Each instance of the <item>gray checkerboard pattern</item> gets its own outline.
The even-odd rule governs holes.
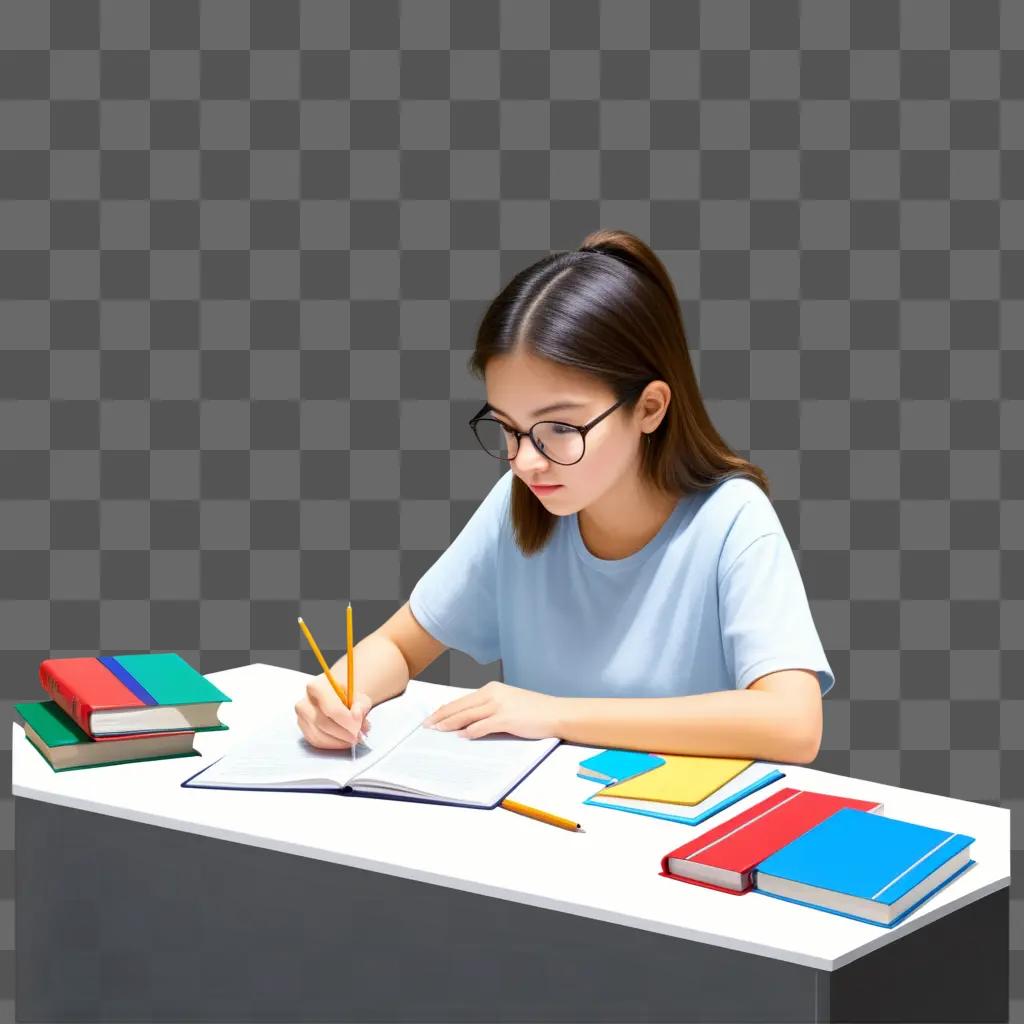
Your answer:
[[[465,367],[479,314],[515,270],[599,227],[625,227],[649,241],[674,274],[708,410],[730,444],[767,470],[835,674],[818,768],[1014,808],[1014,875],[1024,868],[1024,41],[1024,5],[1015,0],[603,0],[499,3],[489,0],[5,0],[0,9],[0,670],[5,702],[37,698],[40,657],[176,649],[204,672],[260,661],[316,671],[294,623],[301,613],[333,657],[342,652],[344,601],[353,599],[358,634],[383,623],[461,527],[501,468],[478,449],[466,423],[484,395]],[[13,819],[3,799],[0,998],[13,998]],[[1011,915],[1013,1020],[1024,1020],[1024,915],[1018,882]],[[423,675],[470,686],[501,674],[450,651]]]

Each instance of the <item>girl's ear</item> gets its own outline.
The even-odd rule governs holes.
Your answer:
[[[643,411],[644,427],[649,430],[654,430],[660,423],[666,412],[671,399],[671,390],[665,382],[659,380],[650,382],[643,393],[639,403],[640,407]]]

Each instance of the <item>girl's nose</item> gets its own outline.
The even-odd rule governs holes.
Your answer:
[[[517,467],[524,468],[531,466],[539,466],[546,465],[549,460],[536,448],[530,435],[526,433],[520,440],[519,449],[513,461]]]

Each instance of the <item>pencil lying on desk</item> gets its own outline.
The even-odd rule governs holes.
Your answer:
[[[570,820],[530,806],[508,799],[500,802],[501,807],[528,817],[572,831],[585,832],[582,826]]]

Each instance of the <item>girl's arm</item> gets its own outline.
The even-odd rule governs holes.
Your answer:
[[[566,742],[595,746],[684,754],[744,758],[792,763],[810,763],[817,755],[822,735],[822,700],[816,674],[809,670],[793,669],[774,672],[761,677],[744,689],[662,698],[559,698],[558,736]]]

